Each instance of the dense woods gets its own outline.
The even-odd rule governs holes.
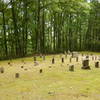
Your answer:
[[[72,51],[100,51],[100,4],[99,0],[90,0],[92,1],[86,0],[0,0],[0,59],[20,57],[23,57],[28,55],[32,55],[36,53],[62,53],[69,50]]]

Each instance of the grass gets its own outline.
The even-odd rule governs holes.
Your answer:
[[[3,67],[4,67],[5,71],[2,75],[0,72],[0,100],[100,100],[100,69],[98,69],[94,68],[94,62],[96,61],[90,61],[90,65],[92,70],[83,70],[81,69],[82,65],[81,56],[80,57],[79,62],[76,62],[74,58],[73,59],[71,64],[74,64],[75,66],[75,71],[73,72],[69,72],[68,69],[69,60],[69,56],[65,59],[65,63],[63,65],[59,56],[60,55],[56,55],[56,63],[52,65],[51,63],[51,59],[53,55],[49,55],[51,56],[46,57],[46,61],[42,61],[42,60],[43,59],[38,57],[38,61],[39,65],[38,66],[34,66],[33,57],[24,58],[20,59],[12,60],[11,62],[12,66],[9,66],[8,63],[10,61],[4,61],[0,62],[0,66]],[[16,79],[15,77],[15,73],[20,73],[20,78]],[[43,71],[44,72],[40,74],[39,71],[42,67]],[[24,66],[24,68],[23,69],[19,66]],[[25,64],[21,61],[24,60]],[[48,67],[51,66],[51,68]],[[23,70],[26,69],[28,70]]]

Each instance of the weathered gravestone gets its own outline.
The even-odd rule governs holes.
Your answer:
[[[39,72],[42,73],[43,71],[41,68]]]
[[[1,74],[2,73],[4,73],[4,68],[2,66],[0,69]]]
[[[79,58],[77,56],[76,58],[76,62],[78,62]]]
[[[15,78],[19,78],[20,74],[19,76],[19,73],[16,73],[15,76]]]
[[[74,65],[70,65],[69,67],[69,71],[74,71]]]
[[[97,60],[97,56],[95,56],[95,60]]]
[[[34,56],[34,62],[36,62],[36,56]]]
[[[83,64],[82,69],[90,69],[89,62],[89,57],[87,55],[85,59],[83,59],[82,66]]]
[[[94,56],[92,56],[92,60],[94,60]]]
[[[72,57],[71,56],[69,60],[71,64],[72,61]]]
[[[64,63],[64,58],[62,56],[62,63]]]
[[[12,66],[11,62],[8,62],[8,65],[11,66]]]
[[[95,62],[95,68],[99,68],[99,62]]]
[[[43,55],[43,60],[45,60],[45,55]]]
[[[72,52],[72,58],[78,57],[78,52]]]
[[[24,66],[21,66],[21,68],[24,68]]]
[[[56,63],[55,62],[55,59],[53,57],[52,59],[52,64]]]

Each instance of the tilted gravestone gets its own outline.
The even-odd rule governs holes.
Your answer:
[[[89,57],[87,55],[86,57],[83,61],[82,64],[82,66],[83,64],[82,69],[90,69],[89,62]]]
[[[15,76],[15,78],[19,78],[20,74],[19,76],[19,73],[16,73]]]
[[[2,73],[4,73],[4,68],[2,66],[0,69],[1,74]]]
[[[69,67],[69,71],[74,71],[74,65],[70,65]]]
[[[99,62],[95,62],[95,68],[99,68]]]

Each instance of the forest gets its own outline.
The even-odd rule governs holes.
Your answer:
[[[8,59],[20,57],[24,57],[29,55],[38,54],[50,54],[63,53],[68,50],[73,51],[91,51],[100,52],[100,1],[98,0],[0,0],[0,59]]]

